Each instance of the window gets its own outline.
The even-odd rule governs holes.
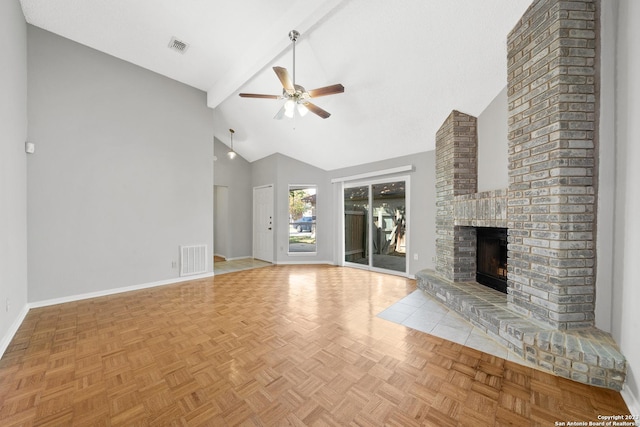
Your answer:
[[[316,186],[312,185],[289,185],[289,248],[288,252],[291,254],[300,253],[316,253]]]

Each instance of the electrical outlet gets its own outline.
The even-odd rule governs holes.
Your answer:
[[[418,253],[414,253],[413,258],[414,260],[418,260],[419,258],[419,257]]]
[[[10,312],[9,311],[11,307],[10,298],[7,297],[6,300],[6,312]]]
[[[434,255],[432,258],[432,262],[435,263],[436,262],[436,258]]]
[[[172,269],[176,269],[177,267],[177,261],[172,261],[172,265],[171,263]]]

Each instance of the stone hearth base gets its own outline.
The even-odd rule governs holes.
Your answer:
[[[418,288],[438,299],[449,308],[455,311],[467,320],[522,357],[539,368],[579,382],[613,389],[620,391],[625,380],[626,363],[615,342],[609,334],[596,328],[566,331],[556,330],[508,309],[506,295],[474,282],[451,282],[436,275],[433,270],[422,270],[416,274]]]

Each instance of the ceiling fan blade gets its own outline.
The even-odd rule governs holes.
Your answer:
[[[240,93],[239,96],[241,97],[250,98],[254,98],[273,99],[279,99],[282,97],[278,95],[275,95],[259,94],[245,93]]]
[[[276,115],[275,114],[274,119],[279,120],[283,119],[284,115],[286,110],[285,111],[285,106],[283,105]]]
[[[310,111],[322,118],[324,119],[328,118],[331,114],[316,105],[309,102],[304,103],[304,104],[308,109]]]
[[[295,93],[295,89],[291,79],[288,72],[286,68],[282,67],[275,66],[273,68],[283,87],[287,93],[291,94]]]
[[[309,97],[313,98],[330,95],[334,94],[343,93],[344,91],[344,86],[341,84],[336,84],[324,87],[311,90],[308,91]]]

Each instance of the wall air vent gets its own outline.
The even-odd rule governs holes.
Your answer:
[[[169,48],[182,54],[183,54],[188,50],[189,46],[190,45],[176,38],[177,37],[172,37],[168,46]]]
[[[180,277],[185,276],[206,273],[208,268],[207,259],[208,259],[207,252],[207,245],[205,244],[200,245],[180,246]]]

